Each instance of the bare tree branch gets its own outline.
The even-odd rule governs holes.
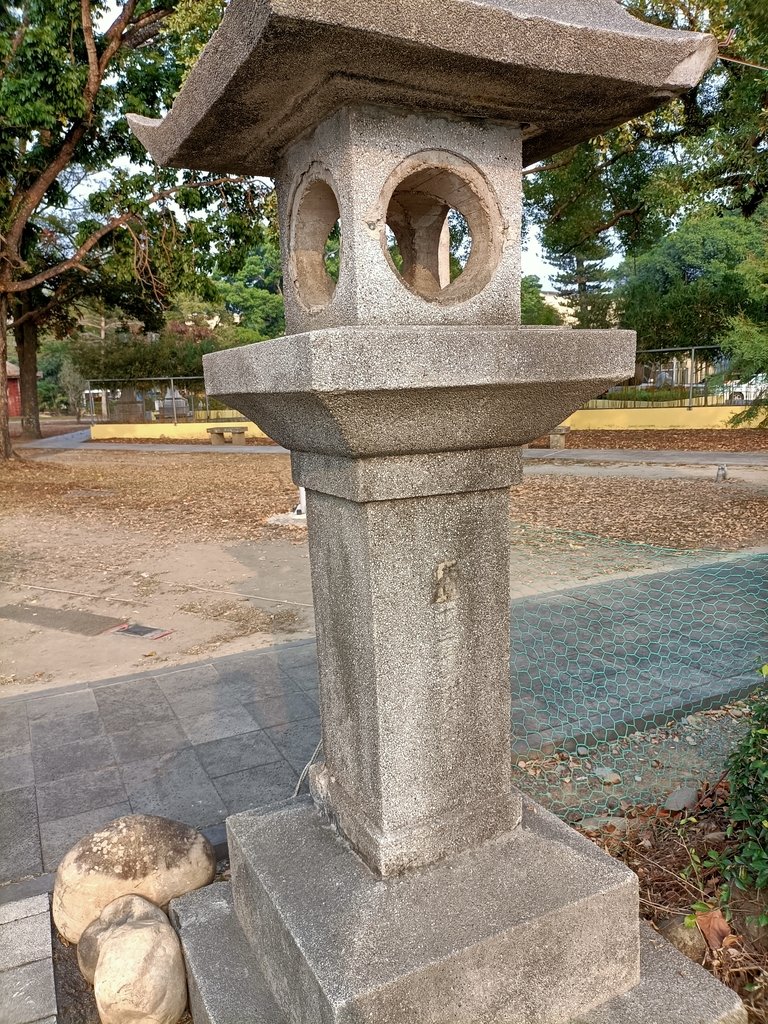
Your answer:
[[[122,48],[129,49],[135,49],[142,45],[155,36],[160,29],[162,21],[168,18],[173,12],[169,9],[160,9],[151,11],[135,20],[123,35],[121,41]]]
[[[56,265],[23,280],[3,282],[4,292],[16,294],[23,293],[41,285],[73,269],[88,270],[82,263],[82,259],[91,252],[100,241],[114,231],[123,226],[142,223],[141,217],[137,213],[129,212],[112,218],[81,244],[72,256]],[[156,192],[146,198],[145,205],[152,205],[172,197],[181,191],[192,188],[214,188],[228,183],[235,184],[242,182],[244,178],[223,176],[212,180],[188,182]]]
[[[113,22],[106,31],[106,37],[110,43],[116,42],[119,47],[121,38],[134,13],[137,0],[129,0],[124,5],[122,9]]]
[[[608,220],[597,226],[587,235],[583,237],[575,244],[562,252],[561,255],[570,255],[579,250],[581,246],[595,237],[614,227],[624,218],[634,216],[640,212],[643,207],[643,203],[639,203],[634,207],[621,210]]]
[[[85,95],[90,107],[91,106],[100,86],[101,78],[98,54],[94,34],[90,0],[81,0],[81,18],[86,49],[89,69]]]
[[[61,145],[32,184],[15,194],[9,205],[10,227],[4,241],[6,268],[0,268],[0,277],[7,278],[12,274],[14,266],[20,263],[19,256],[24,229],[35,210],[42,201],[47,191],[70,162],[92,121],[95,99],[108,66],[122,45],[123,33],[133,17],[137,0],[128,0],[106,34],[107,44],[102,55],[98,57],[93,28],[90,0],[81,0],[81,13],[82,27],[89,64],[88,79],[83,93],[84,109],[82,117],[67,132]],[[150,12],[137,19],[137,24],[144,22],[154,13]]]

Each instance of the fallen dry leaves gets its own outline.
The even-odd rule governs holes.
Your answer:
[[[571,431],[567,438],[567,447],[577,449],[676,450],[685,451],[759,452],[768,452],[768,429],[726,429],[699,430],[615,430]]]
[[[615,539],[683,549],[711,548],[733,550],[765,544],[768,537],[768,492],[746,485],[687,480],[653,480],[630,477],[613,478],[562,476],[527,476],[523,485],[512,492],[512,519],[527,525],[594,534]]]
[[[289,634],[296,631],[298,620],[296,612],[285,608],[274,611],[268,611],[257,607],[249,602],[213,601],[194,601],[180,607],[180,611],[198,615],[206,619],[227,623],[228,627],[227,633],[189,649],[184,653],[193,654],[211,651],[234,637],[242,637],[262,633],[273,635],[278,632]]]
[[[258,539],[271,535],[302,541],[306,532],[294,527],[275,528],[264,525],[268,516],[291,509],[297,500],[287,456],[154,453],[138,447],[130,452],[75,452],[43,457],[27,457],[0,465],[0,513],[35,511],[71,515],[119,530],[128,527],[154,530],[159,536],[182,536],[200,540]],[[737,549],[765,544],[768,537],[768,493],[754,486],[687,480],[659,480],[533,475],[512,492],[511,514],[513,521],[538,528],[589,533],[602,537],[682,549]]]
[[[768,1024],[768,936],[752,937],[736,933],[724,915],[718,896],[723,880],[717,868],[705,866],[707,855],[712,850],[723,853],[735,844],[727,835],[728,818],[726,812],[728,785],[722,777],[714,785],[701,787],[696,817],[688,818],[656,806],[637,806],[627,809],[623,829],[608,825],[597,830],[584,830],[586,835],[610,854],[622,861],[635,872],[639,881],[642,916],[659,926],[671,918],[690,915],[693,904],[705,904],[709,909],[695,913],[695,923],[707,944],[702,963],[712,974],[739,994],[747,1007],[749,1024]],[[743,917],[733,905],[734,917]]]
[[[734,940],[727,945],[732,946],[738,941],[737,937],[732,935],[732,930],[725,918],[720,908],[715,908],[705,912],[697,912],[696,917],[696,924],[711,950],[720,950],[729,938]]]
[[[287,512],[296,502],[296,489],[291,480],[290,465],[287,456],[227,456],[144,452],[138,445],[135,452],[73,452],[46,458],[25,458],[0,465],[0,513],[29,512],[74,515],[81,522],[91,520],[118,532],[133,528],[153,531],[160,537],[179,536],[199,540],[258,539],[264,535],[303,538],[304,532],[288,527],[281,531],[265,526],[265,518],[277,512]]]

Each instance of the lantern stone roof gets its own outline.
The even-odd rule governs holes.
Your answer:
[[[525,163],[531,164],[652,109],[695,86],[718,54],[717,42],[712,36],[659,28],[635,19],[614,0],[269,0],[232,0],[219,28],[203,52],[167,116],[162,121],[129,114],[134,133],[160,164],[203,170],[270,175],[282,149],[343,105],[365,103],[519,123],[525,130]]]

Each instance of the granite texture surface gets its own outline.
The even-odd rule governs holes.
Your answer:
[[[506,325],[520,322],[522,178],[520,129],[475,120],[457,121],[415,113],[364,107],[344,108],[288,148],[277,169],[287,334],[345,325]],[[463,273],[441,289],[438,263],[441,229],[450,208],[463,214],[472,240]],[[338,219],[341,231],[341,255],[337,285],[328,277],[323,256],[326,238]],[[394,233],[403,265],[399,272],[389,254],[387,228]]]
[[[195,1024],[287,1024],[287,1020],[278,1007],[259,967],[258,960],[239,927],[234,912],[230,883],[215,883],[209,886],[172,901],[169,907],[169,917],[179,935],[187,971],[190,1011]]]
[[[409,455],[362,459],[344,459],[298,452],[292,453],[292,472],[297,486],[360,503],[390,499],[472,492],[506,488],[522,482],[522,461],[520,449],[502,448],[463,452],[446,452],[427,455]]]
[[[430,868],[395,879],[376,879],[357,856],[339,841],[308,800],[269,814],[234,816],[228,823],[235,908],[241,925],[282,1011],[295,1024],[374,1022],[378,1024],[444,1024],[480,1020],[490,1024],[566,1024],[573,1016],[633,987],[640,980],[636,877],[540,808],[527,804],[523,825],[512,834]]]
[[[283,148],[344,105],[371,103],[525,124],[524,155],[527,164],[564,149],[649,110],[694,86],[718,54],[714,37],[662,29],[632,18],[615,0],[583,0],[566,6],[553,0],[412,0],[407,4],[384,4],[376,0],[341,5],[319,0],[235,0],[163,122],[131,114],[130,126],[159,163],[206,170],[271,175]]]
[[[313,773],[313,793],[350,841],[378,873],[389,874],[427,863],[511,829],[519,820],[519,802],[511,788],[510,696],[507,682],[509,655],[509,490],[496,490],[361,503],[307,490],[310,559],[316,620],[325,767]]]
[[[577,1016],[570,1024],[675,1024],[748,1024],[747,1012],[738,996],[685,956],[643,922],[641,926],[641,980],[639,985],[623,995],[611,1000],[589,1013]]]
[[[346,328],[320,330],[204,356],[207,393],[232,404],[288,450],[346,457],[356,457],[520,446],[550,430],[588,400],[634,372],[635,334],[628,331],[474,327]]]
[[[224,882],[173,902],[171,912],[182,942],[190,980],[190,1002],[194,1024],[288,1024],[288,1017],[278,1008],[267,987],[259,957],[246,940],[235,915],[230,885]],[[568,1024],[705,1024],[747,1024],[746,1012],[735,994],[684,958],[663,938],[641,922],[640,929],[641,980],[638,985],[584,1015],[580,1013]],[[506,1024],[527,1024],[513,1013]],[[225,971],[228,984],[220,984]],[[467,1024],[466,1015],[457,1024]]]

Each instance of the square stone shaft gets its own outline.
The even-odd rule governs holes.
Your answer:
[[[511,739],[509,677],[509,487],[522,474],[518,452],[512,450],[477,453],[470,465],[460,454],[444,461],[443,484],[430,470],[431,459],[318,460],[303,455],[294,458],[296,480],[306,486],[313,590],[316,613],[325,763],[312,777],[313,796],[377,875],[390,875],[424,865],[513,829],[520,819],[520,801],[511,784]]]

